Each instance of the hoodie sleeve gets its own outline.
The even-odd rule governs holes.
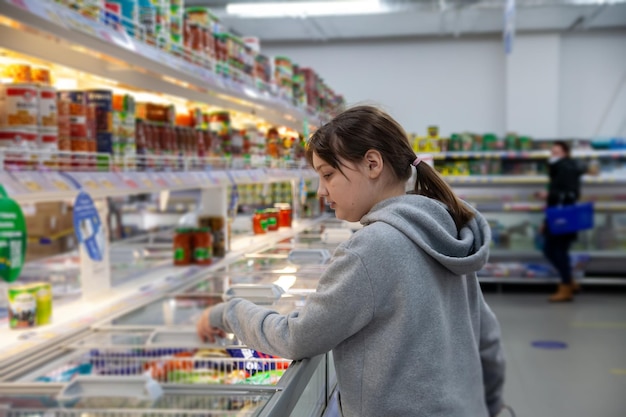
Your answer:
[[[315,356],[329,351],[347,338],[355,334],[372,320],[374,314],[372,285],[366,269],[360,257],[354,253],[339,246],[332,262],[321,278],[316,292],[309,296],[305,305],[301,310],[284,315],[241,299],[234,299],[226,303],[219,304],[211,309],[210,318],[212,325],[233,333],[248,346],[262,352],[290,359],[300,359]]]
[[[481,314],[480,337],[480,342],[479,347],[483,373],[483,382],[485,390],[485,399],[491,417],[496,416],[501,410],[503,406],[503,402],[502,398],[505,375],[505,362],[504,355],[501,343],[501,336],[499,324],[494,314],[482,298]]]

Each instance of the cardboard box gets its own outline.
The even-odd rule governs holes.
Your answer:
[[[77,243],[76,238],[73,233],[56,239],[41,238],[36,241],[29,240],[27,244],[26,258],[26,262],[41,258],[53,256],[71,251],[77,247]]]
[[[58,203],[37,203],[34,211],[27,211],[25,217],[28,236],[35,237],[39,237],[56,238],[56,235],[70,231],[73,227],[73,213],[71,207],[64,203]]]

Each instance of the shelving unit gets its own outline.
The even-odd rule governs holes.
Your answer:
[[[23,56],[39,65],[59,67],[111,89],[154,94],[174,98],[177,102],[227,110],[254,120],[307,133],[320,126],[330,116],[302,107],[298,107],[282,97],[223,77],[174,55],[132,38],[97,21],[89,19],[62,5],[49,0],[0,0],[0,54]],[[101,219],[107,216],[106,200],[157,194],[166,200],[170,194],[191,192],[198,201],[197,215],[219,216],[224,219],[224,235],[228,237],[227,226],[229,203],[226,190],[236,186],[290,182],[294,191],[299,182],[316,178],[315,173],[299,162],[263,159],[182,157],[174,156],[133,156],[114,161],[106,154],[88,154],[0,148],[0,182],[10,197],[23,206],[41,203],[74,200],[81,190],[89,193],[99,207]],[[0,323],[0,381],[7,379],[22,367],[42,365],[66,342],[89,333],[96,323],[111,316],[135,309],[191,283],[253,251],[263,250],[313,225],[319,220],[300,219],[298,203],[294,198],[294,227],[262,236],[240,235],[225,244],[233,250],[210,267],[172,267],[170,253],[167,261],[147,264],[142,271],[132,270],[132,280],[125,276],[114,286],[117,275],[129,274],[129,270],[111,268],[109,257],[114,251],[133,250],[138,246],[129,241],[117,242],[107,249],[103,268],[110,272],[104,289],[91,277],[90,270],[93,266],[81,249],[78,253],[82,296],[67,299],[55,305],[53,324],[22,331],[10,330],[5,320]],[[287,379],[281,390],[288,394],[295,389],[289,378],[310,378],[322,359],[317,358],[296,368],[296,372]],[[18,159],[18,169],[4,171],[5,161]],[[271,404],[292,401],[288,397],[272,398]],[[80,166],[71,163],[76,159],[93,161]]]
[[[10,50],[46,61],[59,64],[113,81],[121,86],[130,86],[137,89],[171,95],[193,101],[217,106],[256,116],[272,124],[289,127],[299,131],[307,124],[307,130],[318,126],[327,118],[295,107],[281,99],[251,88],[223,79],[207,69],[193,65],[180,58],[138,41],[101,23],[86,18],[62,5],[46,0],[1,0],[2,14],[0,18],[0,46]]]

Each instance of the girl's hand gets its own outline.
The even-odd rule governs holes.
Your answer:
[[[204,311],[203,311],[197,323],[197,335],[203,342],[216,343],[216,337],[222,338],[226,338],[226,332],[219,328],[212,326],[210,322],[210,314],[211,308],[208,308]]]

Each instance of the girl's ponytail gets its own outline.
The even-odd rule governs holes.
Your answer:
[[[428,164],[419,162],[415,164],[416,170],[416,181],[414,190],[415,194],[422,195],[439,201],[446,205],[451,216],[452,216],[458,231],[464,226],[474,217],[474,213],[456,196],[451,188],[436,170]]]

